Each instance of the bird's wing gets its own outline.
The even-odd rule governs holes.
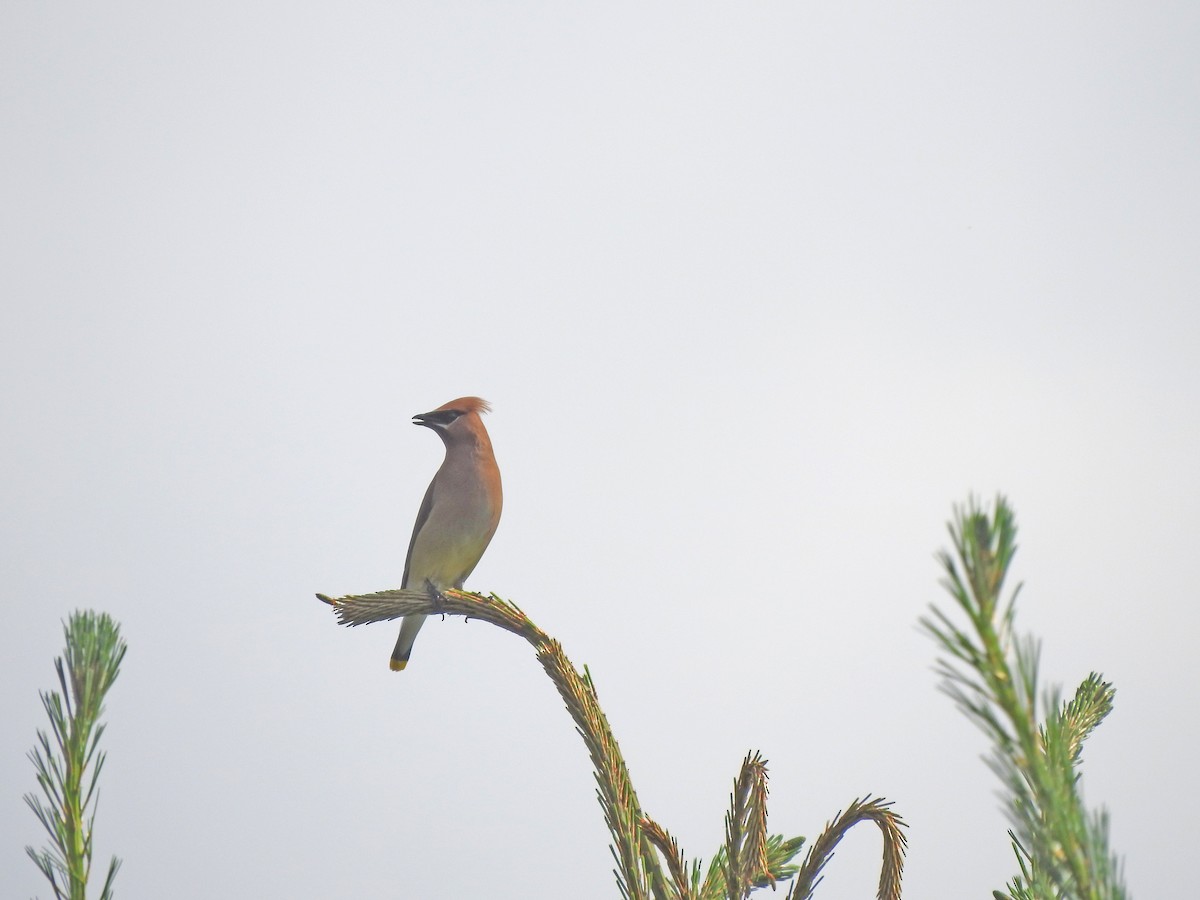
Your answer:
[[[433,505],[433,499],[435,478],[430,484],[425,494],[418,512],[406,557],[402,584],[402,588],[409,588],[409,574],[413,550],[419,534],[429,518]]]

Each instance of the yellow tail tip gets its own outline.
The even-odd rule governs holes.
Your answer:
[[[407,665],[407,660],[403,660],[391,659],[389,665],[391,671],[401,671],[405,669]]]

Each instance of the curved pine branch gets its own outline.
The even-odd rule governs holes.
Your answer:
[[[758,752],[747,755],[735,783],[726,819],[726,841],[713,860],[702,885],[698,860],[688,867],[674,837],[643,813],[622,755],[601,707],[589,672],[576,670],[557,641],[538,628],[517,606],[496,596],[449,590],[434,598],[422,590],[390,590],[335,598],[317,593],[318,598],[332,607],[341,625],[355,626],[413,615],[456,615],[487,622],[526,639],[535,649],[540,663],[557,688],[588,749],[595,771],[599,800],[612,838],[618,886],[625,900],[713,900],[723,894],[726,900],[743,900],[755,889],[771,886],[800,872],[800,878],[788,898],[808,900],[819,873],[843,834],[858,821],[874,819],[885,833],[885,857],[879,897],[883,900],[898,900],[905,842],[900,819],[887,808],[890,804],[868,798],[856,802],[830,826],[810,851],[803,868],[792,864],[805,839],[768,835],[766,828],[767,764]]]

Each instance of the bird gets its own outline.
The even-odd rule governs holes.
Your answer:
[[[406,557],[402,588],[428,591],[435,596],[447,589],[460,589],[478,563],[497,529],[502,509],[502,485],[490,438],[480,415],[491,410],[489,403],[477,397],[463,397],[449,402],[432,411],[413,416],[413,423],[434,430],[445,444],[445,458],[428,487],[418,513]],[[416,637],[427,615],[405,615],[389,664],[392,671],[403,671],[407,666]]]

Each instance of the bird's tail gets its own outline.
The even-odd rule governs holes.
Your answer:
[[[390,667],[391,671],[400,671],[404,670],[408,662],[415,639],[427,616],[423,615],[411,615],[403,618],[400,633],[396,644],[391,656]]]

